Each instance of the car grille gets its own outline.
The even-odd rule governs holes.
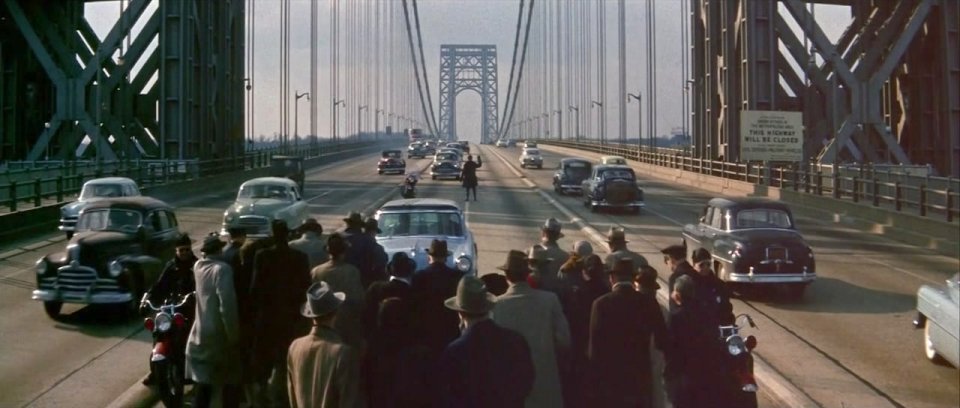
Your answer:
[[[67,216],[69,217],[65,217],[61,218],[61,222],[62,226],[67,227],[75,227],[77,223],[78,219],[78,217],[73,217]]]
[[[243,227],[264,227],[268,225],[269,221],[266,217],[260,216],[251,216],[247,215],[245,216],[241,216],[239,221],[239,225]]]
[[[64,269],[58,272],[57,285],[60,289],[70,291],[85,291],[96,282],[97,278],[96,274],[94,271],[86,269]]]

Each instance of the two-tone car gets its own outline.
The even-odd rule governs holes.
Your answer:
[[[59,318],[64,303],[121,305],[131,314],[136,314],[142,294],[156,282],[166,262],[173,257],[175,244],[181,234],[173,207],[162,201],[149,197],[109,198],[90,203],[81,211],[76,227],[76,234],[69,240],[65,251],[44,256],[36,262],[37,289],[32,292],[32,299],[43,302],[45,313],[53,319]]]
[[[70,239],[74,233],[80,212],[91,203],[110,198],[123,197],[130,197],[141,196],[141,193],[135,181],[131,179],[123,177],[107,177],[88,180],[83,186],[77,200],[64,205],[60,210],[60,221],[59,230],[65,232],[67,239]]]
[[[530,148],[526,147],[522,149],[519,161],[522,168],[532,167],[536,167],[538,169],[542,169],[543,165],[543,158],[541,154],[539,149],[535,148]]]
[[[403,174],[406,172],[406,163],[400,150],[391,149],[381,151],[381,157],[377,165],[377,171],[379,175],[390,173]]]
[[[588,159],[575,157],[570,159],[570,157],[561,159],[556,171],[553,176],[553,183],[554,191],[559,194],[566,194],[571,193],[578,194],[582,194],[582,182],[590,176],[593,165]]]
[[[447,178],[452,178],[456,180],[460,180],[461,164],[461,157],[456,153],[452,151],[439,151],[436,156],[433,163],[430,168],[430,172],[432,180]]]
[[[268,177],[262,177],[246,181],[240,186],[235,202],[224,211],[221,234],[227,234],[227,230],[234,227],[244,229],[249,237],[266,237],[272,235],[271,226],[272,220],[283,220],[291,230],[301,226],[309,216],[307,203],[303,199],[296,183],[286,178]]]
[[[757,198],[712,198],[704,207],[697,223],[684,225],[682,236],[683,241],[691,251],[698,248],[706,248],[713,257],[713,269],[720,279],[732,285],[734,289],[744,289],[749,286],[773,285],[785,288],[793,299],[801,298],[805,290],[816,278],[816,266],[813,250],[798,230],[792,212],[788,206],[782,202]]]
[[[924,329],[924,353],[927,358],[936,363],[948,363],[960,369],[960,274],[954,274],[950,279],[946,280],[945,285],[922,285],[917,292],[917,317],[914,321],[915,327]]]
[[[595,165],[591,170],[590,176],[583,180],[581,187],[585,206],[592,211],[597,211],[601,209],[626,209],[636,214],[640,213],[645,204],[643,191],[638,184],[634,170],[628,166],[622,165]]]
[[[477,246],[471,231],[467,228],[463,211],[455,202],[450,200],[429,198],[423,199],[418,198],[389,201],[376,212],[375,217],[382,232],[377,235],[376,241],[382,245],[390,258],[397,252],[404,252],[417,263],[416,271],[428,267],[428,256],[426,251],[434,239],[445,240],[451,255],[446,259],[446,265],[468,274],[477,275]]]
[[[621,156],[610,155],[600,157],[600,164],[619,165],[626,165],[628,164],[625,158]]]

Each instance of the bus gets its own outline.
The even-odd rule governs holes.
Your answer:
[[[422,129],[418,128],[407,128],[406,131],[410,143],[419,142],[423,141],[425,138],[425,136]]]

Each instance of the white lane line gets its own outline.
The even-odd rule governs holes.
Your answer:
[[[755,370],[756,378],[760,386],[773,395],[779,400],[792,407],[815,407],[819,405],[805,394],[758,356],[754,354]],[[600,248],[607,248],[607,242],[606,237],[569,209],[520,174],[509,161],[496,152],[493,152],[513,173],[524,180],[530,187],[535,189],[544,199],[562,213]],[[658,276],[658,281],[663,284],[657,292],[658,300],[663,306],[667,305],[667,280]],[[676,222],[668,217],[663,218]]]
[[[318,199],[325,196],[330,194],[334,192],[334,190],[329,190],[305,200],[306,202],[310,202],[316,199]]]

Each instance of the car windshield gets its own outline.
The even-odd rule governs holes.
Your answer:
[[[776,209],[758,208],[760,209],[747,209],[739,211],[736,216],[736,226],[741,229],[760,228],[792,228],[792,222],[788,213],[784,211]]]
[[[79,198],[82,200],[87,200],[92,198],[113,197],[120,197],[124,196],[123,191],[123,186],[120,184],[86,184],[83,188]]]
[[[142,221],[142,215],[137,211],[126,209],[104,209],[102,210],[86,211],[82,215],[76,227],[78,231],[105,231],[136,232]]]
[[[579,162],[570,162],[565,165],[564,169],[564,173],[568,176],[572,178],[577,178],[582,179],[588,177],[591,171],[590,167],[587,163]]]
[[[540,153],[538,149],[526,149],[525,152],[526,155],[531,156],[535,156],[540,155]]]
[[[379,224],[383,232],[380,236],[418,236],[422,235],[433,236],[462,236],[464,232],[460,216],[457,212],[403,212],[401,213],[385,213],[380,215]]]
[[[458,159],[458,155],[451,153],[444,153],[442,154],[438,154],[437,156],[437,160],[440,161],[454,161]]]
[[[294,199],[293,194],[288,187],[283,185],[260,184],[242,186],[238,194],[238,199],[259,199],[270,198],[291,201]]]
[[[635,177],[631,171],[623,169],[609,169],[602,172],[602,178],[607,180],[614,179],[622,179],[633,180]]]
[[[398,151],[386,151],[382,153],[382,157],[385,158],[398,158],[402,157],[402,154]]]

